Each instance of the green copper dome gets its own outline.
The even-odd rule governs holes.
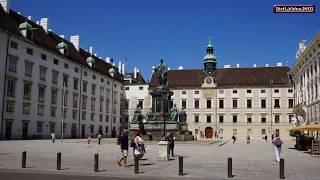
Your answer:
[[[211,41],[210,39],[209,42],[207,46],[207,48],[213,48],[213,44],[212,46]]]
[[[68,45],[64,42],[63,41],[59,43],[56,47],[58,49],[64,49],[68,48]]]
[[[31,30],[32,28],[32,26],[26,21],[22,23],[19,25],[19,30]]]
[[[212,62],[214,60],[215,62],[216,58],[214,54],[207,54],[204,58],[204,59],[206,62],[211,60]]]
[[[86,60],[87,63],[89,63],[93,64],[95,60],[92,56],[89,56]]]
[[[113,78],[116,72],[114,68],[113,67],[109,69],[108,73],[109,73]]]

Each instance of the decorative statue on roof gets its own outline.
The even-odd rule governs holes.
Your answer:
[[[298,58],[303,52],[306,48],[306,43],[305,45],[306,41],[307,40],[301,40],[303,41],[299,42],[299,46],[296,54],[296,58]]]
[[[170,110],[170,120],[173,121],[177,121],[178,119],[178,107],[177,109],[176,104],[174,104],[174,105]]]
[[[181,123],[185,123],[187,119],[187,115],[185,111],[184,112],[184,108],[182,108],[182,109],[179,113],[179,122]]]
[[[158,78],[159,78],[160,85],[166,85],[167,83],[167,74],[168,68],[166,64],[164,62],[162,58],[160,61],[160,63],[155,69],[154,67],[155,72],[159,73],[158,74]]]

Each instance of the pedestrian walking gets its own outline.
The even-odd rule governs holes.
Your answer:
[[[121,162],[123,161],[124,163],[123,167],[128,167],[127,163],[128,151],[128,130],[124,130],[123,133],[122,137],[120,141],[120,143],[121,157],[119,161],[117,161],[117,162],[119,166],[122,166]]]
[[[174,157],[174,143],[175,137],[174,137],[172,132],[171,132],[167,135],[167,139],[169,146],[169,155],[171,152],[171,156]]]
[[[267,143],[267,135],[265,135],[265,138],[264,138]],[[272,136],[273,136],[273,135],[272,134]],[[273,137],[272,138],[273,140]]]
[[[102,135],[99,133],[97,137],[98,139],[98,143],[100,146],[101,143]]]
[[[144,156],[145,151],[145,147],[144,142],[141,136],[141,132],[139,131],[138,131],[135,136],[134,140],[135,144],[135,149],[134,151],[135,157],[136,155],[139,160]]]
[[[281,147],[283,143],[283,142],[280,138],[279,133],[276,133],[275,137],[272,141],[272,144],[273,142],[276,157],[276,161],[279,162],[280,162]]]
[[[55,143],[55,133],[51,133],[51,137],[52,143]]]
[[[150,141],[152,141],[153,137],[152,138],[152,133],[150,132],[148,132],[148,136]]]
[[[87,139],[88,144],[92,143],[91,142],[91,135],[89,135]]]
[[[250,144],[250,137],[251,136],[247,135],[247,144]]]
[[[236,141],[236,136],[234,135],[232,137],[233,141],[233,145]]]

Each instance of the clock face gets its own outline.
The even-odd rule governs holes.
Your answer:
[[[207,84],[211,84],[212,83],[212,79],[211,78],[207,78],[206,81]]]

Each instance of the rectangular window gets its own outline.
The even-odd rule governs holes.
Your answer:
[[[280,108],[280,100],[278,99],[274,99],[274,108]]]
[[[109,122],[109,116],[107,114],[106,118],[106,122]]]
[[[91,98],[91,111],[95,111],[95,105],[96,99],[95,98]]]
[[[30,114],[30,108],[31,104],[29,103],[23,103],[23,114]]]
[[[92,79],[96,80],[94,79],[96,79],[96,75],[92,75]]]
[[[25,81],[24,84],[24,94],[23,98],[26,99],[31,99],[31,89],[32,83],[30,82]]]
[[[83,81],[83,92],[87,92],[87,86],[88,82],[87,81]]]
[[[51,117],[56,117],[56,107],[51,107]]]
[[[186,109],[187,100],[186,102],[186,100],[182,100],[182,104],[181,102],[182,106],[183,107],[181,108]]]
[[[65,63],[64,64],[64,68],[67,69],[69,68],[69,64]]]
[[[125,90],[129,90],[130,88],[129,87],[125,87]]]
[[[288,89],[288,93],[293,93],[293,89]]]
[[[293,108],[294,104],[294,100],[292,99],[288,99],[288,106],[289,108]]]
[[[142,110],[144,108],[143,105],[143,99],[140,99],[139,98],[138,103]]]
[[[45,81],[46,79],[46,74],[47,68],[43,66],[40,66],[40,80],[41,80]]]
[[[14,112],[14,101],[6,101],[6,112]]]
[[[193,92],[196,94],[199,94],[199,91],[197,90]]]
[[[87,71],[84,71],[83,73],[85,77],[88,75]]]
[[[94,84],[92,84],[92,90],[91,88],[92,92],[91,90],[92,94],[93,95],[97,94],[95,93],[96,89],[96,85]]]
[[[78,90],[79,79],[78,78],[74,78],[74,84],[73,82],[74,88],[73,86],[74,90]]]
[[[76,66],[74,69],[75,74],[76,73],[80,72],[79,71],[79,70]]]
[[[90,133],[93,134],[94,132],[94,125],[90,125]]]
[[[210,109],[211,107],[211,100],[208,100],[207,98],[206,102],[207,106],[207,109]]]
[[[86,112],[84,111],[82,111],[82,120],[86,120]]]
[[[265,89],[261,89],[260,92],[262,94],[266,93],[266,90]]]
[[[103,103],[104,105],[103,99],[100,99],[100,112],[103,112]]]
[[[39,85],[38,90],[38,101],[40,102],[44,102],[45,100],[45,89],[46,87],[42,85]]]
[[[266,134],[266,129],[261,129],[261,134],[264,135]]]
[[[99,116],[99,121],[102,122],[103,116],[101,113]]]
[[[104,96],[104,87],[100,87],[100,95],[101,97]]]
[[[57,89],[51,89],[51,104],[56,104],[57,102],[57,91],[58,93]]]
[[[63,106],[67,106],[68,102],[68,92],[63,90],[62,89],[63,99],[62,100]]]
[[[219,108],[223,109],[224,107],[224,100],[223,99],[219,99]]]
[[[264,108],[262,109],[266,108],[266,99],[261,99],[261,108]]]
[[[206,118],[207,116],[207,123],[211,123],[211,115],[207,115]]]
[[[50,129],[50,133],[55,133],[55,122],[50,122],[50,125],[49,123],[50,127],[49,126]]]
[[[73,94],[73,108],[77,108],[78,106],[78,94]]]
[[[63,86],[68,87],[68,77],[70,77],[66,74],[63,74]]]
[[[9,96],[14,97],[15,95],[15,88],[16,80],[14,79],[8,79],[7,82],[7,96]]]
[[[109,131],[109,127],[107,125],[105,128],[105,132],[107,135]]]
[[[233,99],[232,102],[233,102],[232,106],[234,109],[238,108],[238,103],[237,99]]]
[[[87,96],[83,95],[82,98],[82,109],[84,109],[85,111],[87,104]]]
[[[237,135],[237,129],[233,129],[233,134],[236,135]]]
[[[236,90],[231,91],[234,93],[232,94],[237,94],[239,92]]]
[[[143,87],[139,87],[139,90],[143,90]]]
[[[108,98],[106,101],[106,113],[109,113],[109,108],[110,100]]]
[[[104,81],[104,79],[102,77],[100,81],[101,81],[102,84]]]
[[[39,116],[43,116],[44,114],[44,105],[38,105],[38,114]]]
[[[199,99],[195,99],[194,102],[194,107],[195,109],[199,109]]]
[[[91,113],[91,121],[95,121],[95,113]]]
[[[41,55],[41,59],[44,60],[48,59],[47,58],[47,55],[42,53]]]
[[[72,119],[75,120],[77,119],[77,112],[78,111],[74,110],[72,112]]]
[[[224,94],[224,90],[219,90],[219,94]]]
[[[182,94],[185,95],[186,95],[186,91],[182,91]]]
[[[279,89],[274,89],[274,93],[279,93]]]
[[[53,59],[55,65],[58,65],[59,64],[59,60],[57,59]]]
[[[9,62],[8,71],[12,72],[16,72],[17,68],[17,62],[18,58],[13,56],[8,56],[9,58]]]
[[[194,122],[197,123],[199,122],[199,115],[195,115],[194,118]]]
[[[237,115],[233,115],[233,123],[237,123],[238,116]]]
[[[26,53],[30,55],[33,55],[33,49],[29,48],[27,48]]]
[[[252,99],[247,99],[247,108],[252,108]]]
[[[58,78],[59,72],[54,70],[52,70],[52,82],[53,84],[57,84],[58,82]]]
[[[247,115],[247,123],[252,123],[252,116],[251,115]]]
[[[25,75],[31,77],[32,77],[32,71],[33,63],[28,61],[25,61]]]
[[[280,115],[275,115],[275,123],[280,123]]]
[[[252,90],[247,90],[247,93],[250,94],[252,93]]]
[[[10,47],[14,49],[18,49],[18,43],[14,41],[11,41],[10,43]]]
[[[41,121],[37,121],[37,133],[42,133],[43,131],[43,122]]]
[[[219,115],[219,123],[224,123],[224,116],[223,115]]]
[[[266,123],[266,117],[267,116],[263,115],[261,117],[261,123]]]

